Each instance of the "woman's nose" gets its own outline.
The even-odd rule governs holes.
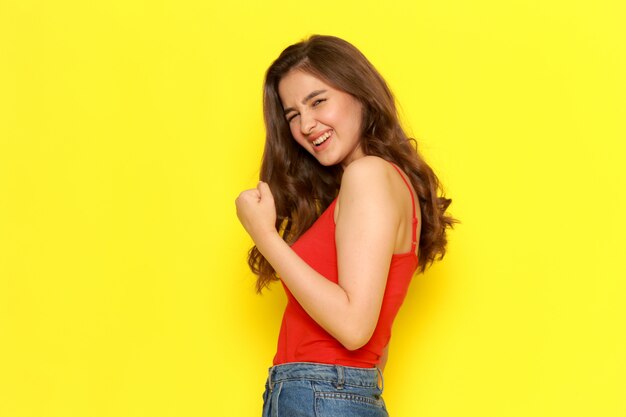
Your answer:
[[[316,124],[316,122],[315,118],[310,115],[302,114],[300,119],[301,121],[301,131],[303,134],[307,134],[311,133]]]

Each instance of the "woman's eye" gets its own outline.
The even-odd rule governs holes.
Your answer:
[[[313,106],[317,106],[320,103],[326,100],[324,99],[317,99],[319,100],[315,100],[313,103]]]
[[[291,115],[288,119],[287,117],[288,124],[289,123],[298,115],[296,114],[292,116]]]

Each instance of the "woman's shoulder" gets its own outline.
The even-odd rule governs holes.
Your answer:
[[[361,202],[365,200],[376,202],[381,202],[393,197],[392,186],[393,164],[378,156],[366,155],[350,163],[345,169],[342,178],[338,198],[339,202],[347,200],[353,201],[357,200]]]
[[[390,162],[379,156],[373,155],[366,155],[357,159],[352,162],[346,167],[345,171],[358,169],[362,169],[364,167],[369,167],[373,168],[377,167],[384,168],[390,166]]]
[[[398,192],[396,181],[401,181],[396,172],[392,163],[380,157],[367,155],[353,161],[345,168],[341,182],[341,185],[334,209],[334,220],[338,225],[344,211],[349,214],[343,218],[361,224],[367,224],[373,227],[386,227],[397,228],[403,215],[402,198]],[[354,220],[360,217],[363,221]]]
[[[359,202],[382,206],[387,205],[393,206],[395,211],[403,211],[402,206],[410,210],[412,206],[410,201],[414,194],[413,188],[407,181],[405,173],[393,163],[378,156],[368,155],[354,161],[347,166],[344,171],[339,192],[337,205],[340,205],[342,201]],[[411,195],[407,191],[407,185],[411,191]]]
[[[378,156],[370,155],[366,155],[350,163],[344,170],[342,178],[342,188],[344,184],[353,185],[377,185],[389,181],[389,177],[390,169],[393,169],[392,163]],[[374,180],[374,184],[370,183]]]

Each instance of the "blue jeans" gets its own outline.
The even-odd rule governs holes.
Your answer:
[[[277,365],[269,368],[268,376],[263,397],[263,417],[351,417],[355,416],[364,417],[389,417],[382,395],[384,384],[381,371],[377,367],[369,368],[363,368],[307,362],[295,362]],[[380,374],[381,387],[378,386],[378,378]]]

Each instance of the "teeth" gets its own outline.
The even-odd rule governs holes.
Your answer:
[[[314,145],[319,145],[325,141],[331,135],[331,131],[329,131],[314,141],[313,142]]]

